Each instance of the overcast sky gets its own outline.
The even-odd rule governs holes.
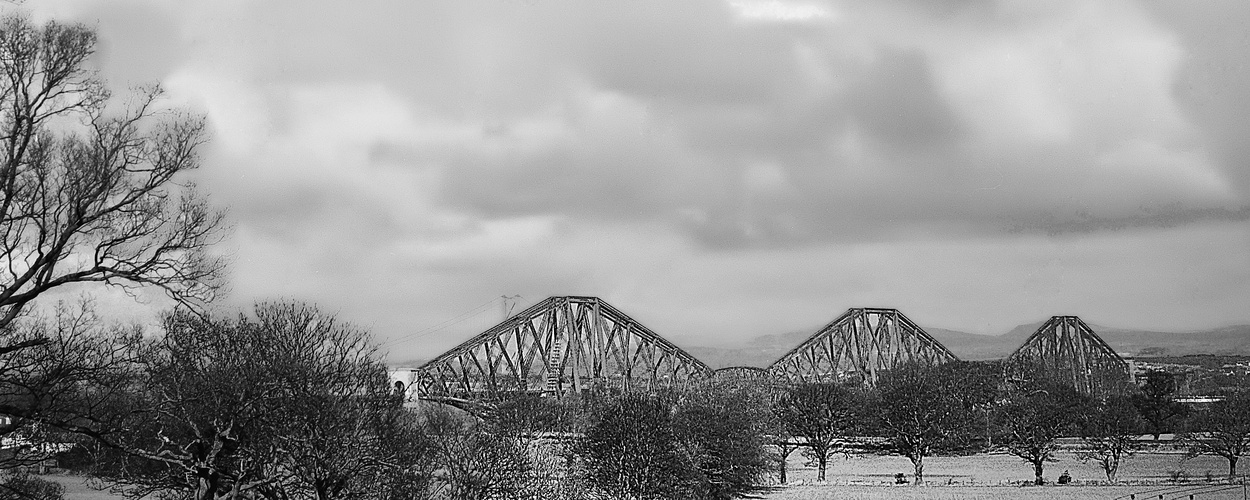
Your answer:
[[[520,308],[552,295],[598,295],[680,345],[720,345],[765,334],[814,329],[850,307],[894,307],[924,326],[997,334],[1023,323],[1071,313],[1105,326],[1184,331],[1250,321],[1250,2],[926,1],[831,2],[767,0],[215,1],[55,1],[31,2],[35,18],[80,21],[99,28],[100,44],[95,63],[114,87],[161,81],[174,101],[207,114],[214,135],[194,180],[231,216],[232,306],[267,298],[307,299],[373,330],[396,360],[430,357],[501,320],[500,295],[521,295]]]

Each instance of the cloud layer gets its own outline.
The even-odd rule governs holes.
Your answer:
[[[599,294],[675,338],[706,344],[815,325],[850,306],[900,306],[921,323],[991,332],[1079,308],[1105,324],[1180,328],[1250,320],[1250,239],[1250,47],[1243,33],[1250,11],[1243,3],[1029,2],[572,1],[293,2],[62,1],[41,5],[36,15],[96,23],[103,39],[98,64],[113,83],[161,80],[176,100],[206,112],[217,133],[200,180],[237,220],[235,300],[278,295],[312,298],[396,339],[502,294]],[[448,335],[397,349],[418,356],[456,340]]]

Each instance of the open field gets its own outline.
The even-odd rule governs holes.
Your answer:
[[[1185,460],[1184,455],[1175,453],[1145,453],[1129,458],[1122,464],[1119,479],[1131,484],[1113,486],[1097,485],[1106,478],[1095,463],[1081,463],[1072,453],[1060,453],[1057,461],[1047,465],[1044,476],[1052,485],[1040,487],[1018,485],[1032,480],[1032,467],[1017,458],[1004,454],[982,454],[964,457],[933,457],[926,459],[926,486],[892,485],[894,474],[902,471],[911,479],[912,468],[908,459],[897,456],[848,456],[831,460],[826,484],[815,483],[816,468],[805,466],[801,453],[795,452],[788,461],[790,484],[764,496],[770,500],[900,499],[991,499],[999,500],[1032,499],[1112,499],[1134,493],[1152,492],[1148,499],[1164,493],[1166,499],[1185,498],[1194,493],[1196,500],[1242,499],[1242,488],[1221,489],[1226,487],[1206,484],[1207,473],[1219,480],[1227,469],[1227,461],[1205,456]],[[1052,484],[1065,469],[1078,484],[1062,486]],[[1170,481],[1174,476],[1182,481],[1173,485]]]
[[[925,459],[925,472],[927,483],[985,485],[1016,484],[1022,481],[1031,481],[1033,477],[1032,466],[1015,457],[1007,454],[980,454],[964,457],[930,457]],[[1202,456],[1185,460],[1182,453],[1143,453],[1126,459],[1121,465],[1118,480],[1133,482],[1157,482],[1170,479],[1177,470],[1189,481],[1202,481],[1209,475],[1217,480],[1226,474],[1227,462],[1221,458]],[[910,480],[912,473],[911,463],[902,456],[851,455],[832,459],[828,472],[828,481],[840,483],[892,483],[895,473],[904,472]],[[1044,476],[1047,482],[1053,482],[1066,469],[1076,482],[1097,482],[1105,480],[1105,476],[1096,463],[1082,463],[1071,453],[1059,452],[1058,461],[1046,464]],[[801,452],[794,452],[788,460],[790,482],[813,482],[817,476],[816,467],[806,467]]]
[[[1188,494],[1195,493],[1195,500],[1243,500],[1241,487],[1236,487],[1222,491],[1211,491],[1219,488],[1171,487],[1148,488],[1142,487],[1112,486],[974,487],[944,486],[921,486],[802,485],[782,488],[763,497],[770,500],[1006,500],[1109,500],[1126,497],[1131,493],[1151,492],[1137,498],[1156,498],[1162,493],[1167,500],[1188,498]]]
[[[1206,484],[1207,473],[1219,480],[1228,465],[1224,460],[1206,456],[1183,460],[1183,455],[1174,453],[1144,453],[1127,459],[1122,466],[1120,479],[1131,484],[1110,486],[1096,484],[1105,478],[1096,464],[1079,462],[1071,453],[1060,453],[1059,460],[1046,466],[1045,479],[1051,483],[1066,469],[1078,484],[1062,486],[1024,487],[1017,485],[1032,479],[1031,466],[1008,454],[983,454],[964,457],[932,457],[926,460],[927,486],[893,485],[894,473],[903,472],[911,479],[911,464],[906,458],[895,456],[850,456],[836,458],[830,462],[827,483],[816,483],[816,469],[806,466],[800,453],[794,452],[788,460],[790,483],[764,496],[767,500],[906,499],[961,500],[965,499],[1022,500],[1043,499],[1108,500],[1134,493],[1152,492],[1138,498],[1154,498],[1163,493],[1166,499],[1182,499],[1192,492],[1197,500],[1238,500],[1243,499],[1240,487],[1215,492],[1222,486]],[[88,488],[81,477],[51,475],[46,477],[66,486],[66,500],[115,500],[119,497]],[[1172,485],[1172,476],[1178,477],[1182,481]]]

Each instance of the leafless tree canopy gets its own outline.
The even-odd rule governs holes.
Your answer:
[[[220,239],[224,214],[211,209],[178,174],[199,166],[197,151],[205,140],[205,121],[199,117],[159,108],[160,87],[145,88],[120,111],[109,105],[111,95],[86,63],[96,47],[96,33],[89,27],[52,22],[37,26],[18,14],[0,19],[0,265],[0,327],[13,321],[33,299],[51,289],[72,283],[97,282],[128,288],[147,285],[158,287],[180,302],[198,305],[213,298],[222,274],[223,261],[206,253],[206,247]]]
[[[44,340],[0,357],[0,413],[6,417],[0,427],[0,437],[6,441],[6,453],[0,456],[0,470],[36,463],[58,451],[57,443],[72,441],[68,433],[92,432],[100,414],[126,385],[140,346],[140,331],[136,328],[107,327],[97,318],[90,300],[77,303],[59,303],[51,317],[26,317],[5,327],[4,334],[17,344],[37,339]]]

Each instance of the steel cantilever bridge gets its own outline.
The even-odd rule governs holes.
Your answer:
[[[853,380],[872,385],[881,373],[906,365],[934,366],[959,359],[947,348],[896,309],[853,308],[840,315],[766,368],[736,367],[715,370],[599,298],[579,296],[550,297],[440,355],[417,369],[417,393],[421,399],[476,400],[506,393],[526,392],[555,395],[599,389],[644,390],[662,387],[680,387],[710,379],[737,380],[766,380],[776,383],[828,382]],[[1004,363],[1005,377],[1041,371],[1066,377],[1082,392],[1099,393],[1127,378],[1128,365],[1079,319],[1070,315],[1052,318]]]
[[[907,365],[921,365],[932,366],[958,359],[952,352],[896,309],[852,308],[816,332],[806,340],[770,365],[769,369],[774,375],[790,381],[805,382],[841,381],[853,377],[859,377],[870,385],[875,383],[879,373]]]
[[[1078,316],[1054,316],[1047,321],[1004,361],[1004,375],[1009,379],[1025,379],[1038,376],[1061,380],[1070,384],[1079,391],[1087,394],[1104,395],[1121,391],[1130,381],[1129,364],[1123,359]]]
[[[420,397],[453,397],[470,399],[492,394],[512,392],[538,392],[555,394],[605,388],[629,390],[681,385],[710,376],[712,368],[602,300],[594,297],[565,296],[545,299],[419,367],[418,380]]]

